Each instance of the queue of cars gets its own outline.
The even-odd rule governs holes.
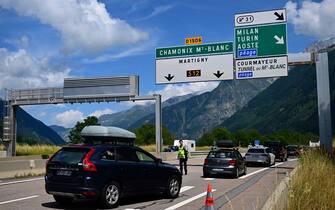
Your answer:
[[[247,173],[247,166],[254,165],[261,165],[269,167],[275,164],[276,161],[287,161],[288,156],[299,156],[298,147],[295,145],[289,145],[286,147],[279,141],[272,141],[266,142],[264,146],[260,145],[253,146],[249,148],[244,157],[243,158],[233,141],[229,140],[221,140],[216,143],[216,146],[213,147],[205,159],[203,167],[203,176],[206,177],[217,175],[231,175],[236,178]]]
[[[135,134],[121,128],[101,126],[87,126],[82,130],[81,134],[84,139],[85,144],[66,146],[62,148],[51,157],[46,164],[45,187],[46,192],[54,197],[55,201],[61,204],[67,204],[71,203],[75,200],[91,200],[96,201],[108,208],[115,207],[119,204],[121,198],[131,195],[144,194],[164,194],[169,198],[174,198],[178,197],[182,184],[182,175],[177,167],[167,163],[138,147],[134,146]],[[217,143],[208,154],[204,161],[203,170],[203,176],[207,177],[215,175],[230,175],[236,178],[247,174],[247,165],[256,163],[270,166],[275,164],[276,159],[286,161],[288,155],[297,155],[297,148],[293,144],[288,147],[289,154],[279,142],[270,142],[265,146],[259,146],[251,147],[243,157],[236,146],[233,141],[227,140],[217,142]],[[178,149],[176,145],[167,149],[174,151]]]

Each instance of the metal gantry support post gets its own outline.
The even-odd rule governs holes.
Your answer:
[[[320,147],[326,150],[331,155],[333,151],[332,146],[332,137],[331,114],[330,94],[329,79],[329,74],[328,53],[326,52],[322,52],[316,55],[316,67],[317,89],[318,105],[319,125]]]
[[[8,126],[9,130],[9,141],[6,141],[5,143],[7,155],[7,157],[16,156],[16,132],[17,128],[16,115],[16,106],[9,105],[9,112],[8,114],[9,120],[5,122],[10,124],[9,125],[5,125],[3,126]]]
[[[162,134],[162,114],[161,99],[161,95],[159,94],[154,94],[155,100],[155,129],[156,147],[156,151],[159,155],[162,150],[163,145]]]

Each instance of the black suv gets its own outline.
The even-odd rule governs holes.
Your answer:
[[[118,205],[120,198],[129,195],[148,193],[165,193],[167,197],[174,198],[178,197],[182,182],[182,177],[180,171],[174,166],[163,162],[144,150],[135,146],[115,145],[110,145],[109,144],[92,146],[86,145],[76,145],[64,147],[51,157],[46,166],[45,184],[46,192],[52,195],[56,201],[62,204],[70,203],[75,199],[86,199],[99,201],[106,207],[114,207]]]

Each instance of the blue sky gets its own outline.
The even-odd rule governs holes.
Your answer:
[[[183,45],[185,37],[202,35],[204,43],[227,41],[233,41],[234,25],[234,14],[238,13],[283,8],[287,8],[289,17],[288,34],[289,52],[301,52],[314,41],[331,37],[334,33],[334,14],[335,5],[331,0],[317,1],[250,0],[213,0],[209,1],[193,0],[182,1],[150,0],[90,0],[79,1],[61,0],[57,1],[41,0],[22,1],[18,0],[0,0],[0,88],[60,87],[64,77],[82,77],[136,75],[140,75],[140,95],[147,95],[156,92],[163,94],[164,100],[170,97],[195,92],[202,92],[211,90],[217,86],[218,82],[185,84],[179,85],[155,85],[155,48],[168,46]],[[106,103],[100,104],[49,105],[24,107],[30,114],[48,124],[59,124],[67,127],[72,126],[75,122],[91,114],[111,113],[130,108],[133,103]]]

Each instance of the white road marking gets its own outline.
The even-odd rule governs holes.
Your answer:
[[[205,181],[210,181],[214,180],[214,178],[204,178]]]
[[[14,202],[25,200],[35,198],[40,196],[38,195],[32,195],[34,196],[25,197],[12,200],[11,200],[0,202],[0,206],[1,205]]]
[[[278,163],[273,166],[265,168],[263,168],[259,170],[252,172],[253,173],[248,173],[248,174],[238,178],[240,179],[244,179],[248,177],[256,174],[269,169],[280,165],[284,163],[283,161],[282,163]]]
[[[36,178],[23,180],[8,182],[0,183],[0,186],[13,184],[22,183],[35,181],[39,180],[43,180],[45,178],[41,177],[40,178]]]
[[[292,159],[288,159],[288,161],[296,161],[298,159],[296,158]]]
[[[174,205],[165,209],[166,210],[174,210],[187,204],[202,197],[207,195],[207,191],[205,192],[204,192],[188,199]],[[216,190],[217,189],[213,189],[212,192],[215,192]]]
[[[127,209],[124,210],[141,210],[139,209],[134,209],[127,208]]]
[[[180,189],[180,193],[184,192],[193,188],[195,187],[193,186],[185,186]]]

